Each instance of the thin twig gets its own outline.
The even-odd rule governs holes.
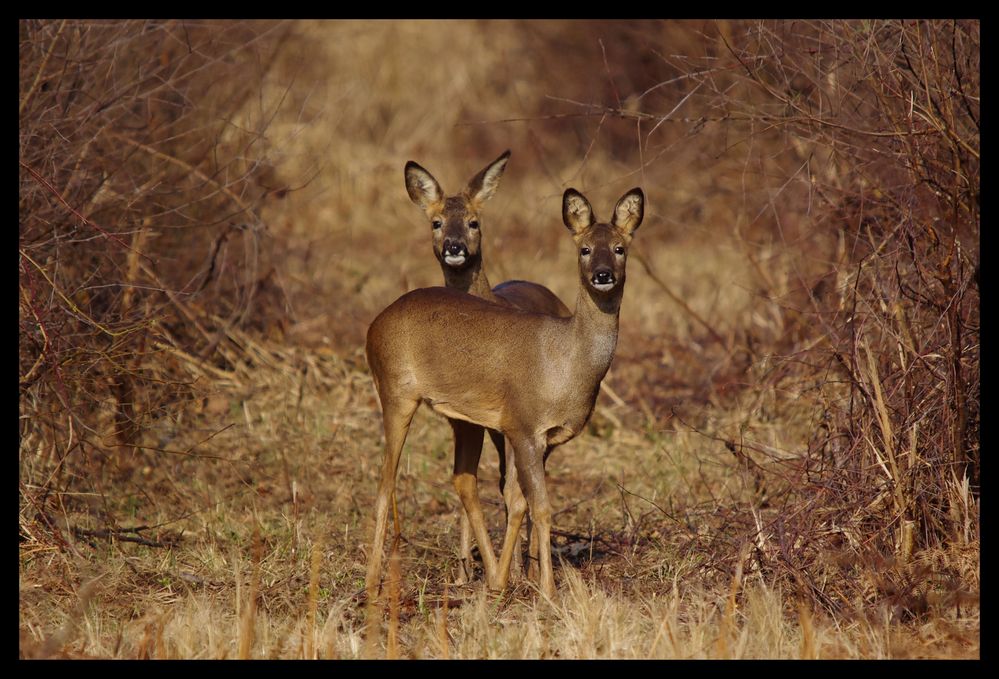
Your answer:
[[[704,319],[691,308],[678,296],[655,274],[645,256],[641,253],[634,253],[633,257],[637,258],[652,280],[676,303],[689,315],[706,329],[716,341],[728,350],[731,349],[728,342]]]
[[[43,75],[49,60],[56,46],[66,24],[67,19],[63,19],[60,24],[42,61],[39,67],[34,80],[32,84],[19,105],[19,115],[22,113],[29,100],[31,99],[37,88]]]
[[[126,249],[140,255],[148,261],[152,262],[152,259],[140,252],[135,251],[125,242],[115,235],[110,233],[105,230],[71,206],[55,187],[37,172],[23,161],[19,160],[19,164],[32,175],[32,177],[50,191],[57,199],[61,203],[75,216],[83,223],[95,229],[107,238],[115,241]]]
[[[145,546],[161,548],[173,545],[144,538],[138,535],[132,535],[129,533],[137,533],[140,529],[113,529],[109,530],[105,529],[92,530],[76,527],[72,527],[73,534],[82,538],[93,537],[105,539],[113,539],[124,542],[130,542],[140,544]]]

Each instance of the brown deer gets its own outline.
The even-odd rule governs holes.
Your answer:
[[[637,188],[626,193],[616,204],[610,223],[597,222],[587,198],[572,188],[563,195],[563,219],[577,246],[580,284],[574,315],[560,317],[500,306],[449,288],[423,288],[405,294],[379,314],[369,328],[365,352],[382,408],[386,443],[366,580],[368,598],[376,597],[380,580],[389,502],[393,495],[400,455],[413,416],[421,401],[446,417],[500,431],[512,444],[519,483],[506,484],[505,494],[510,515],[500,560],[496,561],[479,505],[476,476],[478,459],[456,459],[454,481],[478,542],[489,589],[502,590],[507,584],[514,543],[526,510],[530,510],[538,536],[541,592],[550,597],[554,592],[550,545],[551,511],[544,476],[544,458],[550,449],[577,436],[591,415],[601,381],[610,366],[616,345],[628,247],[644,216],[644,194]]]
[[[509,149],[473,177],[459,195],[447,196],[431,173],[412,160],[406,163],[404,175],[407,192],[413,203],[422,209],[432,226],[433,250],[443,272],[446,287],[462,291],[498,304],[559,316],[569,317],[571,312],[554,293],[540,285],[522,280],[510,280],[492,288],[484,271],[482,251],[481,218],[483,204],[494,194],[510,156]],[[483,441],[483,427],[457,419],[449,419],[455,438],[455,479],[459,478],[459,460],[479,460]],[[458,584],[469,581],[472,575],[471,526],[463,505],[460,515],[460,552]],[[507,473],[504,439],[498,431],[490,430],[490,436],[499,455],[500,493],[504,492]],[[515,573],[520,571],[520,550],[515,549],[511,569]]]

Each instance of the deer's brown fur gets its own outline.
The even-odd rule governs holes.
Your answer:
[[[548,596],[554,592],[550,547],[551,510],[545,483],[543,461],[547,450],[578,435],[592,412],[601,380],[609,367],[616,346],[620,305],[624,286],[627,248],[644,215],[644,194],[633,188],[618,201],[610,223],[598,223],[586,198],[572,188],[563,196],[563,220],[573,235],[579,254],[580,287],[573,316],[559,317],[500,306],[447,287],[419,289],[402,296],[371,322],[365,350],[382,407],[386,442],[366,584],[369,597],[376,596],[381,575],[383,543],[400,455],[412,417],[421,401],[445,417],[501,431],[513,445],[519,484],[507,484],[506,496],[511,517],[498,564],[486,532],[476,488],[477,455],[455,464],[455,482],[479,545],[489,588],[504,589],[508,579],[514,539],[528,507],[538,532],[541,591]]]
[[[494,194],[510,156],[507,150],[470,179],[463,191],[457,195],[447,196],[431,173],[413,161],[407,162],[404,174],[407,191],[412,201],[423,210],[431,224],[433,249],[443,273],[446,287],[462,291],[498,304],[559,316],[570,316],[571,312],[554,293],[541,285],[521,280],[506,281],[492,289],[486,275],[482,255],[481,215],[484,203]],[[455,484],[461,483],[458,469],[468,466],[462,458],[480,459],[484,429],[477,425],[449,420],[455,435]],[[458,584],[470,580],[472,572],[471,524],[463,506],[460,515],[460,535]],[[498,453],[500,474],[500,492],[504,493],[507,471],[504,439],[498,431],[490,430],[490,436]],[[512,572],[520,573],[519,549],[514,551]]]

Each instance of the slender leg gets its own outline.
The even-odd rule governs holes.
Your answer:
[[[514,442],[518,478],[527,502],[537,536],[539,569],[539,584],[542,594],[548,597],[553,596],[555,590],[550,548],[551,508],[546,487],[543,458],[546,449],[543,439],[534,440],[526,438],[522,441]]]
[[[509,469],[513,478],[508,480],[503,489],[504,500],[507,511],[507,525],[499,565],[500,585],[504,588],[511,576],[511,566],[514,554],[520,550],[520,529],[528,507],[527,502],[518,479],[517,466],[514,455],[510,459],[510,465]]]
[[[466,512],[481,555],[488,585],[492,589],[497,589],[497,562],[489,537],[479,499],[477,487],[477,472],[482,445],[482,427],[458,420],[450,420],[455,432],[456,442],[453,482]]]
[[[538,557],[538,548],[537,533],[531,520],[530,516],[527,516],[526,528],[528,535],[529,542],[528,549],[528,560],[527,577],[531,580],[536,581],[538,577],[538,568],[539,564]]]
[[[469,518],[463,499],[460,511],[460,529],[459,570],[456,584],[465,584],[471,581],[473,577],[473,561],[471,551],[472,532]],[[455,442],[455,464],[464,450],[472,451],[477,447],[480,455],[483,438],[483,428],[460,420],[449,420],[453,430]],[[455,474],[459,473],[455,467]]]
[[[381,479],[376,502],[374,527],[366,577],[366,589],[369,602],[377,596],[381,577],[383,550],[389,506],[393,495],[400,456],[412,418],[420,401],[393,400],[384,398],[382,400],[385,447]]]
[[[536,580],[538,576],[538,544],[537,533],[534,528],[529,516],[528,515],[527,526],[527,531],[529,536],[528,569],[528,578],[532,580]],[[547,447],[543,457],[543,466],[546,466],[547,460],[552,450],[552,447]]]
[[[505,489],[507,480],[506,449],[504,436],[500,432],[493,430],[489,430],[489,435],[498,453],[500,474],[499,485],[501,494],[506,501]],[[523,574],[519,534],[512,554],[512,560],[509,568],[511,580],[515,582],[520,580]],[[510,509],[509,504],[505,502],[507,525],[510,525]],[[516,477],[515,464],[512,468],[514,478]]]
[[[504,488],[507,475],[506,457],[505,450],[505,439],[501,432],[489,428],[488,432],[498,455],[499,469],[500,477],[499,482],[501,494]]]
[[[455,583],[458,585],[463,585],[470,582],[473,575],[471,549],[471,525],[467,513],[464,508],[463,503],[460,510],[460,531],[459,564],[458,572]]]

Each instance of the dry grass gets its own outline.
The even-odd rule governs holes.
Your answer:
[[[978,305],[978,24],[973,22],[360,22],[103,24],[53,21],[21,23],[20,334],[20,653],[22,657],[211,658],[878,658],[979,656]],[[416,413],[396,487],[403,533],[369,635],[362,587],[381,452],[380,416],[361,349],[367,325],[378,311],[410,288],[441,284],[424,219],[406,198],[402,169],[408,158],[427,165],[450,191],[506,147],[513,157],[483,220],[484,253],[492,283],[516,277],[544,283],[570,304],[575,297],[575,255],[558,217],[561,193],[569,185],[588,193],[600,217],[626,188],[642,185],[650,204],[633,249],[616,357],[590,425],[549,460],[559,592],[549,603],[525,583],[494,596],[478,582],[455,587],[458,501],[450,483],[451,431],[425,409]],[[486,519],[498,541],[503,520],[496,457],[487,442],[480,475]],[[121,73],[148,73],[131,90]]]

